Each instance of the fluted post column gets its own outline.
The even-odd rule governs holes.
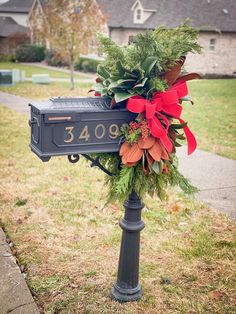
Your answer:
[[[142,295],[142,291],[141,287],[139,283],[139,267],[140,245],[140,231],[144,228],[145,224],[141,219],[141,211],[144,205],[135,192],[132,192],[127,201],[124,202],[125,212],[124,218],[120,222],[120,226],[123,230],[122,235],[118,271],[117,282],[113,286],[111,291],[111,295],[112,299],[122,302],[127,302],[134,301],[140,299]]]

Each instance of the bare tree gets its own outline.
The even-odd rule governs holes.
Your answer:
[[[31,24],[37,28],[36,31],[39,37],[44,38],[47,45],[50,48],[58,51],[61,56],[67,61],[70,67],[71,79],[71,89],[74,89],[74,65],[80,54],[87,52],[88,45],[95,37],[96,33],[100,31],[105,22],[105,20],[95,0],[51,0],[46,2],[43,8],[43,15],[40,22]]]

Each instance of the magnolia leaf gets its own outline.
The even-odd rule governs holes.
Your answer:
[[[134,75],[137,80],[140,80],[144,78],[144,71],[142,69],[136,68],[132,70],[132,75]]]
[[[142,82],[134,86],[134,89],[142,87],[144,87],[145,83],[147,82],[148,78],[147,77],[143,79]]]
[[[115,95],[115,99],[116,103],[123,101],[135,95],[133,94],[122,92],[117,92]]]
[[[185,136],[182,134],[180,134],[176,133],[176,138],[180,139],[181,140],[185,140]]]
[[[109,90],[109,91],[115,94],[118,93],[120,93],[127,92],[122,89],[124,88],[118,87],[114,87],[110,89]]]
[[[98,65],[97,70],[98,75],[105,79],[108,79],[110,76],[110,74],[104,66],[100,65]]]
[[[140,88],[136,88],[138,89],[135,89],[135,92],[139,95],[143,96],[145,93],[146,92],[145,89]]]
[[[174,129],[182,129],[187,126],[187,122],[182,123],[184,124],[171,124],[171,127]]]
[[[182,103],[182,101],[188,101],[192,103],[190,104],[194,104],[194,103],[190,97],[191,96],[187,95],[186,96],[179,99]]]
[[[152,165],[152,167],[153,171],[157,174],[159,173],[159,165],[157,161],[155,161]]]
[[[137,80],[138,78],[135,74],[131,73],[125,72],[124,76],[121,78],[126,79],[133,79]]]
[[[184,60],[186,59],[180,58],[173,66],[173,67],[164,74],[162,78],[164,81],[165,79],[168,85],[168,86],[172,86],[173,84],[178,78],[181,72],[181,69],[184,63]]]
[[[133,79],[121,79],[117,81],[118,85],[119,85],[127,83],[134,83],[137,81]]]
[[[143,65],[141,65],[144,70],[146,75],[149,75],[151,71],[157,62],[157,58],[155,57],[149,57],[141,64]]]
[[[118,85],[117,81],[112,81],[108,87],[108,89],[116,88]]]
[[[181,147],[182,145],[180,143],[176,142],[174,143],[175,147]]]
[[[104,86],[108,87],[111,82],[112,81],[108,78],[109,79],[105,79],[102,83]]]
[[[191,99],[189,95],[185,95],[187,96],[180,98],[181,101],[191,101]]]
[[[183,75],[179,77],[177,81],[181,80],[182,81],[186,81],[184,82],[195,79],[199,79],[202,77],[197,73],[189,73],[187,74],[183,74]]]

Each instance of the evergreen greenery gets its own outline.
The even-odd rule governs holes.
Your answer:
[[[183,56],[190,52],[195,53],[200,52],[201,48],[197,41],[198,32],[186,23],[174,29],[168,29],[164,27],[160,27],[154,30],[143,33],[136,36],[133,43],[128,46],[120,47],[110,39],[101,35],[97,37],[106,56],[105,62],[98,66],[98,74],[101,80],[93,88],[102,95],[107,95],[119,102],[135,95],[140,95],[148,99],[152,98],[153,92],[166,90],[168,86],[165,81],[160,77],[169,69]]]
[[[133,96],[139,95],[147,99],[152,99],[154,93],[159,92],[163,92],[169,88],[167,82],[162,76],[169,70],[182,58],[190,52],[194,53],[199,52],[201,48],[197,42],[197,36],[198,32],[186,24],[173,29],[168,29],[164,27],[160,27],[154,30],[136,36],[133,43],[125,47],[120,47],[110,39],[101,35],[99,37],[99,41],[106,56],[105,61],[98,66],[98,78],[94,90],[102,96],[109,96],[112,100],[112,104],[121,103]],[[171,123],[168,133],[168,135],[173,144],[173,151],[166,160],[155,161],[148,173],[144,171],[144,167],[146,160],[146,153],[145,149],[141,159],[131,167],[121,163],[121,158],[118,153],[99,154],[100,162],[114,175],[105,179],[109,187],[108,201],[113,201],[115,200],[124,201],[133,190],[142,198],[146,193],[152,196],[156,194],[162,199],[166,199],[166,190],[167,186],[179,186],[184,192],[189,194],[195,192],[196,190],[183,175],[179,174],[175,152],[175,147],[182,146],[177,141],[186,139],[179,131],[184,128],[187,124],[171,124],[173,119],[170,119]],[[142,137],[140,129],[130,132],[129,126],[123,126],[121,130],[121,140],[127,141],[131,146],[137,142],[140,137]],[[145,118],[140,115],[136,118],[140,121]]]

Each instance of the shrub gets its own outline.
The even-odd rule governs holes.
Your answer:
[[[16,55],[14,54],[0,54],[0,62],[15,62],[16,60]]]
[[[25,44],[21,46],[16,50],[16,57],[17,61],[24,62],[41,62],[45,57],[45,48],[44,46],[28,44]]]
[[[75,70],[77,70],[85,72],[89,72],[96,73],[97,71],[97,67],[99,63],[100,65],[101,60],[99,60],[87,57],[80,57],[78,62],[79,63],[75,64]]]
[[[45,61],[46,61],[48,65],[55,66],[67,66],[68,64],[59,53],[55,50],[46,50],[45,57]]]

